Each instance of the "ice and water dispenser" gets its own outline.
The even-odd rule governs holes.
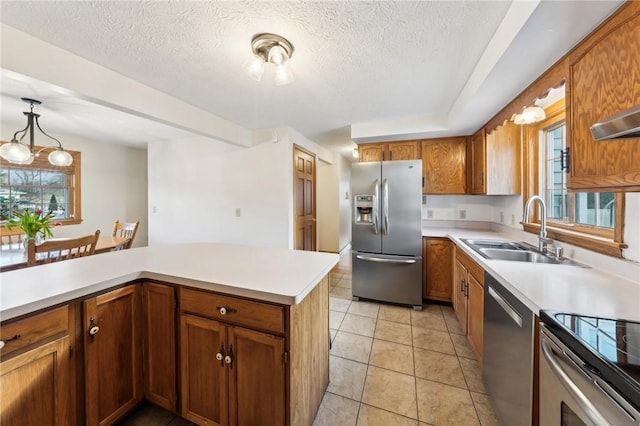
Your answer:
[[[355,204],[354,213],[354,223],[362,225],[374,225],[374,208],[376,208],[376,197],[373,195],[356,195],[354,198],[354,206]]]

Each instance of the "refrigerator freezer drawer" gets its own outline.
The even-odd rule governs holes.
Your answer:
[[[385,255],[353,251],[352,256],[352,293],[354,297],[408,305],[413,305],[417,310],[422,308],[422,257]]]

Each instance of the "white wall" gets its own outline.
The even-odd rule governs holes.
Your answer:
[[[334,165],[328,164],[322,161],[317,161],[317,190],[316,194],[317,212],[318,250],[328,252],[339,252],[340,223],[339,206],[339,168]]]
[[[146,150],[84,139],[73,135],[57,134],[54,136],[59,139],[65,148],[81,152],[81,178],[82,224],[70,225],[52,228],[55,237],[74,237],[92,233],[99,228],[102,235],[110,235],[115,219],[128,222],[140,221],[140,226],[133,246],[146,246],[148,241],[147,220],[147,173]],[[3,123],[1,133],[2,140],[10,140],[16,129]]]
[[[319,158],[333,156],[312,142],[305,139],[291,129],[283,128],[257,130],[253,135],[253,147],[241,148],[218,141],[200,138],[176,141],[159,141],[150,143],[148,149],[149,197],[149,245],[194,241],[214,241],[286,248],[293,248],[293,143],[297,144],[317,154]],[[317,177],[317,186],[323,197],[332,190],[323,180],[333,174],[322,171]],[[317,215],[322,218],[330,210],[329,203],[318,203]],[[241,210],[240,217],[236,216],[236,208]],[[317,161],[324,167],[334,167]],[[321,230],[325,226],[321,222],[318,226]],[[176,231],[167,232],[168,228]]]
[[[351,201],[353,194],[350,193],[351,167],[351,162],[346,159],[342,156],[338,156],[338,161],[336,163],[339,169],[339,185],[338,189],[339,203],[338,211],[339,210],[340,223],[339,228],[339,251],[343,250],[351,241],[351,236],[352,212]]]

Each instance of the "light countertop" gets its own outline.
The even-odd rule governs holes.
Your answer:
[[[154,279],[239,296],[287,305],[298,304],[339,261],[337,254],[214,243],[191,243],[137,248],[107,253],[2,273],[0,277],[0,320],[6,320],[97,292],[138,279]]]
[[[513,241],[515,240],[497,232],[455,228],[423,227],[423,236],[438,237],[448,237],[460,248],[517,297],[536,314],[542,309],[554,310],[608,318],[619,318],[640,321],[640,281],[627,280],[595,268],[583,268],[575,266],[541,264],[512,261],[490,260],[481,256],[461,241],[462,238],[502,239]]]

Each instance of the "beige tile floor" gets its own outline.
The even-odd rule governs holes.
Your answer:
[[[421,312],[408,308],[364,301],[351,301],[351,267],[343,262],[331,273],[330,314],[330,327],[332,342],[330,357],[330,382],[313,426],[416,425],[457,426],[498,425],[482,382],[479,364],[461,329],[451,305],[426,304]]]

